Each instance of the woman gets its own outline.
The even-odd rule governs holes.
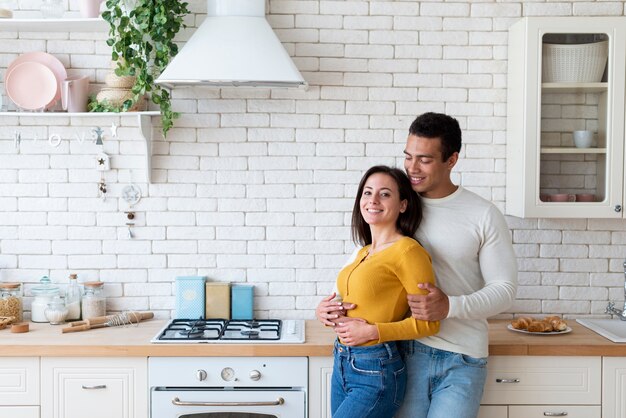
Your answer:
[[[384,166],[374,166],[366,172],[360,182],[352,214],[352,237],[355,243],[363,246],[352,263],[346,266],[338,275],[337,288],[345,303],[354,303],[356,308],[348,311],[347,316],[365,320],[347,320],[333,328],[338,336],[334,351],[334,366],[331,387],[331,406],[333,418],[387,418],[393,416],[403,400],[406,383],[406,371],[394,340],[412,339],[435,334],[439,329],[439,323],[415,320],[408,316],[407,293],[425,293],[417,287],[420,282],[435,282],[429,255],[412,237],[418,228],[422,213],[419,198],[413,191],[409,180],[401,170]]]

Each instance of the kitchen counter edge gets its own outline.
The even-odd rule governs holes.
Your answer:
[[[105,328],[75,333],[61,334],[61,326],[30,323],[30,332],[23,334],[15,334],[6,329],[0,331],[0,357],[44,356],[59,357],[136,357],[211,356],[215,357],[250,356],[288,356],[293,357],[306,356],[311,357],[332,355],[334,332],[313,320],[306,321],[306,342],[302,344],[156,344],[148,342],[165,324],[164,319],[141,322],[138,326]],[[490,320],[489,325],[490,342],[489,347],[490,355],[551,356],[626,356],[626,344],[616,344],[585,328],[572,320],[567,321],[573,332],[567,334],[550,336],[544,335],[527,335],[510,331],[505,326],[510,322],[506,320]]]

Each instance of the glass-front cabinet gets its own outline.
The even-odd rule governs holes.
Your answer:
[[[626,17],[555,17],[547,18],[531,17],[522,19],[509,28],[507,132],[506,214],[522,217],[565,218],[622,218],[624,213],[625,182],[624,177],[625,150],[624,143],[626,57]]]

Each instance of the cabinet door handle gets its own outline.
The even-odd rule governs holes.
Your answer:
[[[564,411],[562,412],[547,412],[547,411],[542,414],[545,416],[552,417],[556,417],[567,416],[568,414],[568,413]]]
[[[618,204],[619,205],[615,205],[614,207],[614,211],[619,213],[620,211],[621,213],[622,207],[622,206]]]
[[[498,383],[519,383],[520,381],[521,380],[517,378],[511,379],[503,379],[497,378],[496,381]]]
[[[82,385],[82,389],[88,390],[99,389],[106,389],[106,385]]]

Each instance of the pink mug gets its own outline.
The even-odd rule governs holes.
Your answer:
[[[88,76],[67,77],[62,83],[61,93],[62,105],[63,110],[67,110],[69,112],[86,112],[87,110],[88,95],[89,89],[89,80]]]
[[[595,200],[595,195],[593,194],[576,194],[576,201],[579,202],[594,202]]]
[[[562,194],[554,194],[550,195],[550,201],[553,202],[573,202],[576,200],[576,196],[573,194],[566,194],[560,193]]]
[[[100,16],[100,5],[105,0],[81,0],[79,5],[81,17],[86,18],[96,18]]]

